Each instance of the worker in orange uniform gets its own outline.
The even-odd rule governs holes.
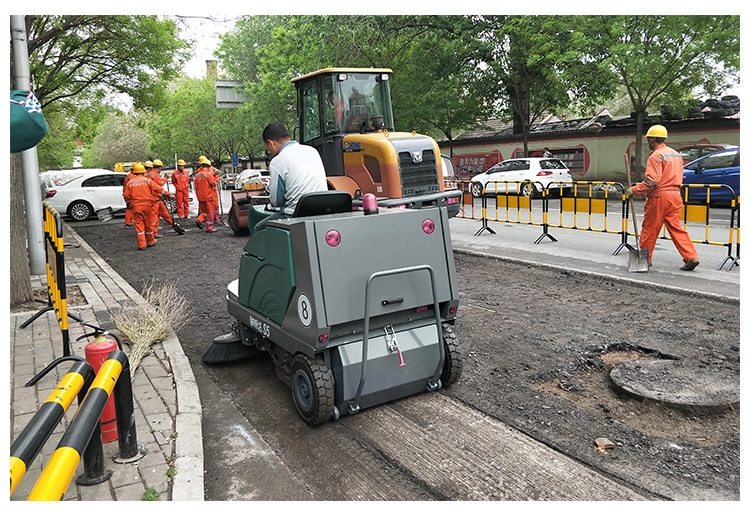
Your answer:
[[[691,271],[699,265],[699,257],[690,236],[680,223],[680,213],[683,207],[683,202],[680,192],[683,180],[683,160],[680,154],[665,144],[668,134],[666,128],[661,125],[655,125],[650,127],[645,136],[652,151],[648,159],[643,181],[627,189],[624,194],[628,197],[646,195],[646,200],[640,238],[640,247],[649,250],[649,266],[651,262],[656,241],[664,224],[674,244],[684,261],[681,270]]]
[[[220,219],[219,207],[220,193],[220,186],[217,186],[216,191],[215,197],[212,201],[213,205],[213,210],[214,214],[211,222],[218,223]],[[208,169],[216,175],[217,183],[220,184],[221,176],[219,171],[211,165],[211,162],[204,155],[199,158],[199,163],[203,163],[208,165]]]
[[[181,159],[177,163],[177,170],[172,174],[171,181],[175,188],[175,194],[177,214],[178,219],[189,218],[189,200],[190,174],[184,169],[185,161]]]
[[[135,176],[123,186],[123,197],[133,215],[133,222],[136,228],[138,249],[142,250],[155,244],[155,234],[153,230],[153,221],[154,203],[161,200],[162,195],[171,196],[171,192],[166,192],[151,179],[145,176],[145,166],[141,163],[135,163],[132,168]]]
[[[208,160],[202,156],[199,160],[200,167],[194,178],[195,191],[199,204],[199,215],[196,223],[199,228],[204,229],[205,223],[205,231],[209,233],[213,232],[214,222],[216,213],[218,184],[220,179]]]
[[[162,238],[158,233],[158,226],[161,218],[165,220],[174,230],[180,234],[184,234],[184,229],[173,221],[172,217],[163,201],[159,200],[154,203],[154,215],[153,217],[155,238]],[[146,168],[146,176],[153,180],[158,186],[163,187],[166,181],[160,174],[164,164],[157,159],[152,162],[148,161],[144,164]]]
[[[129,227],[133,225],[133,214],[130,208],[127,206],[125,213],[125,226]],[[123,184],[123,188],[135,175],[131,165],[131,169],[126,176]]]

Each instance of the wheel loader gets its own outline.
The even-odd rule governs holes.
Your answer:
[[[455,216],[460,208],[460,190],[445,188],[442,158],[436,141],[430,137],[412,132],[395,132],[389,83],[392,73],[391,69],[325,68],[293,79],[297,94],[298,141],[316,148],[320,154],[326,171],[329,190],[346,190],[352,197],[355,208],[360,207],[362,199],[368,192],[376,197],[381,207],[421,208],[434,206],[447,207],[449,216]],[[263,218],[265,206],[255,206],[248,200],[233,203],[234,216],[238,219],[236,234],[251,232],[255,218]],[[250,216],[245,214],[249,208],[257,209]]]
[[[302,196],[292,218],[268,222],[267,227],[249,238],[240,257],[239,276],[227,286],[227,310],[236,321],[232,332],[217,338],[202,359],[207,364],[235,361],[261,353],[269,353],[281,378],[289,385],[296,410],[304,421],[312,426],[376,405],[426,391],[435,391],[458,380],[462,366],[460,349],[453,329],[459,300],[450,233],[448,208],[379,208],[373,194],[363,196],[363,209],[353,209],[352,195],[345,191],[327,191]]]

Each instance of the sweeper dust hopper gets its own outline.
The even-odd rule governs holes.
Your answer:
[[[289,382],[296,407],[306,423],[315,424],[368,407],[455,382],[460,373],[460,354],[451,326],[456,316],[458,293],[446,208],[429,208],[420,210],[402,209],[382,210],[378,215],[365,215],[362,211],[287,219],[269,223],[266,229],[250,237],[241,258],[239,279],[229,285],[228,310],[239,322],[239,342],[269,352]]]

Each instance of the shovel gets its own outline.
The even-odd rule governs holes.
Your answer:
[[[630,201],[632,209],[633,225],[636,241],[636,245],[637,249],[629,249],[629,257],[628,272],[649,272],[649,253],[648,249],[640,249],[638,227],[635,210],[635,204],[631,196]]]
[[[114,213],[112,207],[108,207],[103,209],[98,210],[95,212],[98,218],[102,222],[106,222],[114,218]]]
[[[161,198],[163,204],[164,204],[172,222],[172,226],[173,230],[177,232],[180,236],[185,234],[185,229],[176,222],[175,222],[171,211],[170,204],[163,199],[163,197]]]
[[[649,272],[649,253],[648,249],[641,249],[639,239],[638,224],[636,214],[635,204],[632,195],[629,199],[632,211],[633,225],[635,236],[637,249],[629,249],[629,255],[628,272]],[[626,155],[626,172],[628,179],[628,186],[632,187],[630,175],[630,170]]]

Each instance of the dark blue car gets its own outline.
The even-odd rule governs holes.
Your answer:
[[[729,187],[687,187],[687,201],[694,201],[705,202],[708,192],[710,201],[730,201],[733,197],[731,191],[734,191],[734,199],[740,198],[740,148],[733,148],[716,152],[694,160],[684,166],[684,172],[683,185],[725,185]]]

